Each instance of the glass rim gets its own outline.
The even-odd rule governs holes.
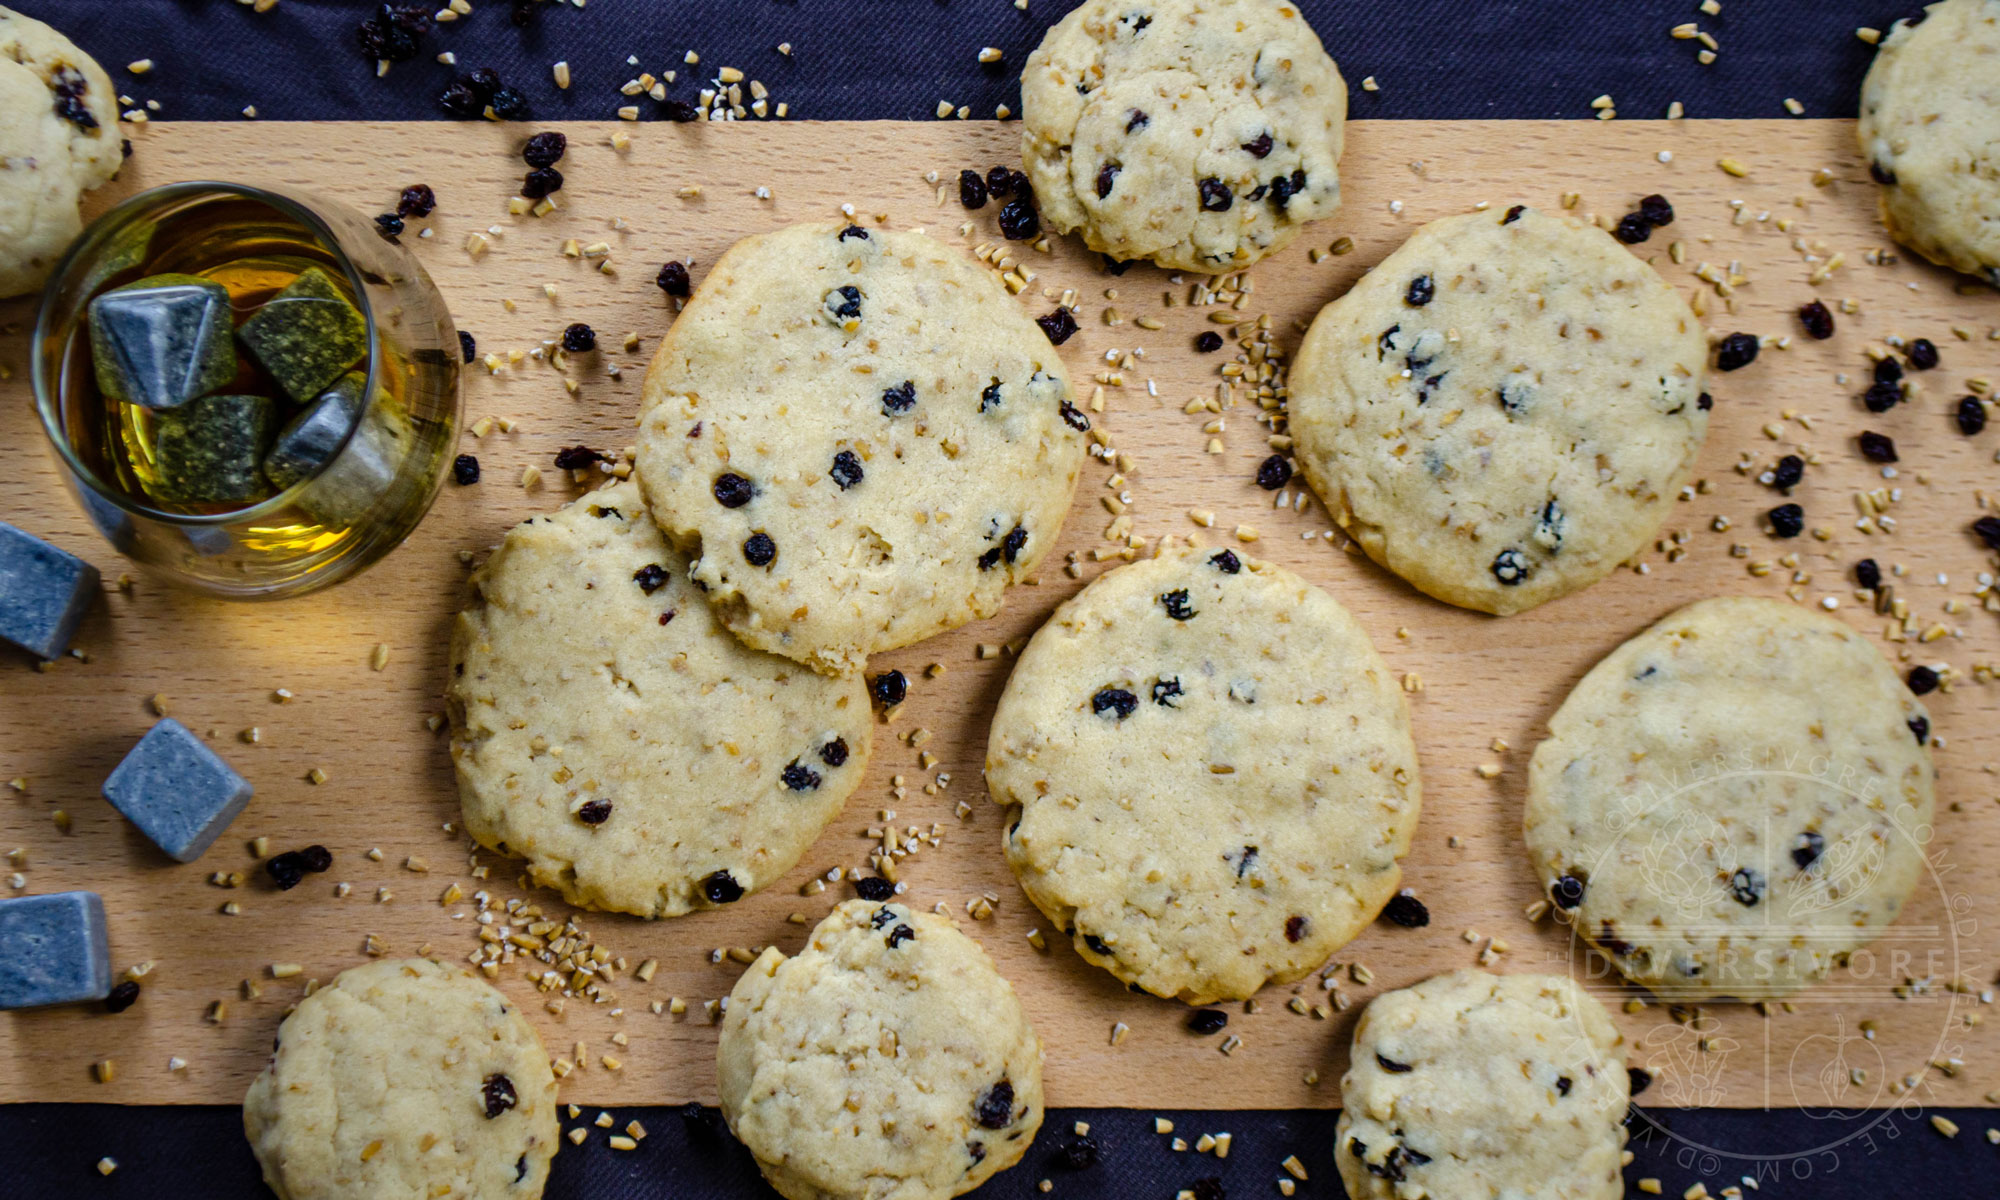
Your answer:
[[[68,247],[51,272],[37,304],[31,360],[31,386],[46,438],[75,478],[100,499],[132,515],[171,526],[222,526],[271,516],[288,507],[340,457],[362,426],[359,416],[317,471],[249,507],[210,514],[173,512],[139,502],[121,489],[111,488],[76,454],[60,416],[60,380],[50,380],[44,348],[56,316],[56,298],[62,285],[111,230],[141,207],[206,194],[243,197],[266,205],[306,227],[344,273],[365,323],[368,365],[361,414],[375,403],[381,360],[376,317],[361,276],[330,226],[313,209],[285,194],[253,185],[209,180],[191,180],[157,186],[130,196],[94,219]]]

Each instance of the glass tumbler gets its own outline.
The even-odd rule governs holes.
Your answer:
[[[450,315],[430,278],[408,250],[383,236],[375,222],[344,207],[303,194],[221,182],[186,182],[145,191],[104,214],[73,244],[47,283],[37,317],[32,368],[35,401],[66,485],[114,548],[152,572],[195,589],[235,600],[299,595],[344,579],[384,556],[413,531],[435,498],[454,455],[460,419],[461,346]],[[237,325],[288,282],[316,269],[316,279],[342,295],[365,320],[366,354],[348,368],[345,432],[330,435],[333,448],[295,480],[288,470],[251,503],[174,503],[158,475],[162,418],[153,410],[104,396],[94,369],[89,315],[92,298],[135,281],[170,273],[224,284]],[[240,354],[239,375],[222,391],[274,390],[251,356]]]

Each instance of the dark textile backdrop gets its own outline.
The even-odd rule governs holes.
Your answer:
[[[137,102],[158,101],[157,120],[237,120],[247,104],[264,120],[447,119],[434,100],[453,74],[433,56],[452,49],[461,68],[494,67],[542,119],[610,119],[627,100],[616,87],[639,71],[679,70],[671,98],[688,100],[724,64],[766,83],[795,119],[932,120],[940,98],[989,120],[1000,103],[1019,110],[1017,71],[1045,28],[1073,5],[1067,0],[909,0],[591,0],[587,8],[537,3],[525,28],[510,23],[511,0],[474,0],[475,13],[428,36],[422,54],[379,79],[359,48],[354,26],[376,6],[356,0],[285,0],[263,15],[231,0],[9,0],[13,8],[56,24],[99,59]],[[1811,117],[1851,117],[1872,49],[1854,37],[1856,26],[1885,27],[1917,6],[1868,0],[1726,0],[1719,16],[1702,16],[1693,1],[1408,0],[1386,3],[1298,0],[1350,81],[1354,119],[1592,118],[1591,99],[1609,92],[1623,118],[1659,118],[1676,98],[1693,118],[1783,118],[1789,96]],[[1749,1174],[1772,1197],[1995,1197],[2000,1154],[1983,1135],[2000,1117],[1991,1110],[1947,1111],[1965,1131],[1953,1141],[1934,1133],[1925,1109],[1887,1114],[1789,1110],[1652,1110],[1635,1118],[1629,1181],[1658,1176],[1672,1197],[1699,1179],[1715,1192]],[[983,1187],[981,1200],[1032,1200],[1046,1177],[1055,1196],[1167,1199],[1200,1178],[1219,1175],[1231,1197],[1275,1197],[1280,1160],[1296,1152],[1312,1174],[1297,1195],[1333,1199],[1342,1193],[1332,1162],[1334,1112],[1196,1113],[1165,1110],[1053,1112],[1027,1162]],[[265,1196],[235,1108],[20,1105],[0,1107],[0,1198],[62,1200],[80,1196],[150,1200],[229,1200]],[[619,1125],[637,1115],[651,1134],[635,1154],[607,1150],[601,1133],[557,1156],[549,1200],[714,1200],[772,1196],[712,1110],[691,1121],[676,1109],[616,1109]],[[1181,1133],[1233,1132],[1230,1158],[1171,1152],[1151,1127],[1154,1115],[1169,1115]],[[1088,1121],[1103,1153],[1099,1166],[1076,1172],[1054,1162],[1077,1120]],[[1699,65],[1694,42],[1670,39],[1668,28],[1697,19],[1723,47],[1715,65]],[[572,89],[555,88],[549,64],[571,64]],[[145,57],[156,67],[140,78],[121,68]],[[1000,65],[976,62],[986,45],[1005,52]],[[109,1154],[121,1167],[104,1179],[93,1164]],[[644,119],[657,119],[659,107],[640,97]],[[681,62],[690,48],[702,55],[697,69]]]

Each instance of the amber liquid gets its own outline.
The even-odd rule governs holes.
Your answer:
[[[427,506],[456,437],[455,368],[437,353],[407,356],[395,339],[376,335],[376,386],[362,424],[388,413],[395,435],[372,448],[360,446],[361,429],[349,441],[356,455],[368,450],[374,458],[358,474],[348,462],[345,482],[332,478],[342,472],[346,448],[314,476],[283,494],[292,501],[227,526],[231,554],[312,563],[340,560],[343,540],[366,538],[372,530],[412,527]],[[345,269],[310,230],[268,206],[240,199],[211,202],[168,212],[156,221],[141,221],[106,249],[89,297],[157,273],[180,273],[214,280],[227,288],[237,328],[307,269],[319,267],[358,308]],[[243,504],[182,502],[159,495],[152,410],[110,399],[98,388],[91,353],[86,298],[56,332],[61,419],[71,447],[103,486],[162,514],[209,516],[256,509],[280,493],[274,488]],[[272,378],[239,346],[237,375],[215,393],[263,395],[278,401],[278,426],[298,410]],[[337,490],[337,503],[323,494]]]

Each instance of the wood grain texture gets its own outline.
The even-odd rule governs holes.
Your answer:
[[[619,1006],[573,1002],[551,1015],[518,967],[501,976],[558,1054],[584,1042],[593,1064],[566,1082],[565,1096],[589,1103],[713,1100],[714,1030],[700,1015],[740,969],[710,950],[803,941],[788,912],[816,919],[845,888],[802,899],[799,885],[833,867],[864,864],[881,808],[945,838],[901,865],[914,903],[942,903],[984,943],[1019,989],[1048,1049],[1048,1101],[1060,1105],[1332,1106],[1360,1000],[1476,958],[1470,931],[1506,942],[1495,970],[1569,969],[1565,930],[1522,915],[1538,894],[1518,832],[1526,757],[1568,689],[1601,655],[1670,609],[1710,594],[1785,595],[1789,570],[1753,578],[1728,546],[1744,541],[1753,560],[1798,552],[1806,603],[1830,596],[1898,662],[1994,663],[2000,630],[1978,603],[1948,615],[1993,564],[1966,531],[1994,468],[2000,428],[1967,440],[1948,418],[1969,377],[2000,372],[1995,296],[1918,262],[1864,260],[1887,244],[1846,122],[1356,123],[1344,169],[1345,209],[1255,272],[1244,313],[1269,313],[1281,342],[1424,221],[1488,201],[1621,213],[1649,191],[1668,194],[1680,219],[1642,248],[1678,288],[1708,291],[1713,328],[1795,336],[1743,372],[1715,377],[1716,416],[1697,474],[1713,485],[1671,515],[1686,549],[1527,614],[1497,621],[1432,602],[1327,538],[1324,510],[1278,511],[1250,479],[1267,446],[1252,405],[1228,410],[1219,455],[1183,403],[1214,392],[1222,356],[1194,355],[1191,338],[1214,326],[1162,272],[1142,266],[1115,280],[1072,240],[1020,256],[1039,277],[1022,299],[1038,315],[1053,306],[1044,289],[1078,288],[1084,331],[1062,351],[1079,381],[1102,369],[1106,351],[1146,349],[1098,419],[1137,464],[1127,485],[1140,535],[1191,534],[1190,508],[1215,510],[1214,542],[1241,523],[1262,531],[1251,551],[1299,571],[1352,609],[1394,669],[1425,681],[1412,698],[1426,806],[1406,876],[1434,917],[1421,931],[1377,925],[1335,957],[1372,971],[1372,985],[1339,973],[1351,1009],[1320,1020],[1286,1010],[1293,993],[1324,1002],[1317,986],[1269,988],[1251,1015],[1232,1005],[1233,1056],[1183,1031],[1181,1005],[1132,994],[1061,946],[1038,954],[1025,936],[1043,923],[1015,886],[1000,854],[1001,818],[979,780],[986,725],[1011,659],[977,660],[975,646],[1024,638],[1081,583],[1060,570],[1063,553],[1106,547],[1105,466],[1091,463],[1056,555],[998,618],[878,659],[912,675],[912,699],[879,739],[868,781],[789,879],[729,909],[659,923],[587,913],[581,923],[629,964],[659,959],[651,984],[619,976]],[[146,580],[103,599],[77,638],[88,658],[38,672],[18,654],[0,661],[0,778],[25,777],[25,793],[0,792],[0,849],[25,848],[27,890],[99,889],[110,912],[116,965],[157,962],[139,1005],[118,1017],[83,1009],[0,1015],[0,1099],[236,1103],[302,986],[360,962],[370,933],[391,953],[464,957],[476,944],[467,904],[437,903],[449,882],[473,890],[445,742],[424,725],[439,711],[448,621],[466,593],[460,555],[572,494],[549,460],[561,445],[629,443],[643,365],[672,314],[651,279],[663,258],[693,258],[697,280],[733,239],[786,221],[831,217],[839,204],[965,245],[996,242],[993,204],[972,215],[937,199],[924,174],[1016,160],[1014,127],[946,122],[622,127],[635,143],[618,154],[608,125],[573,125],[561,212],[540,220],[504,215],[520,171],[514,129],[479,124],[154,125],[94,210],[147,185],[204,177],[299,185],[373,213],[418,180],[437,188],[436,238],[412,242],[481,349],[528,348],[574,320],[592,323],[605,350],[572,366],[574,397],[547,365],[469,379],[466,414],[516,418],[516,432],[464,440],[486,466],[482,484],[448,488],[416,536],[373,570],[324,594],[263,606],[211,602]],[[1706,1009],[1707,1054],[1658,1007],[1620,1018],[1662,1080],[1653,1103],[1890,1104],[1897,1079],[1924,1074],[1920,1098],[1965,1105],[2000,1087],[2000,1037],[1949,979],[1990,987],[2000,946],[2000,708],[1992,685],[1967,682],[1929,700],[1943,744],[1934,872],[1889,941],[1918,955],[1838,979],[1769,1017],[1733,1004]],[[252,806],[198,865],[169,864],[96,795],[101,779],[151,722],[155,692],[256,783]],[[0,480],[0,516],[121,573],[60,489],[32,413],[25,375],[29,305],[0,307],[0,428],[13,465]],[[1890,335],[1933,337],[1946,359],[1905,408],[1871,420],[1857,403],[1871,347]],[[1762,466],[1796,446],[1822,457],[1795,496],[1832,539],[1773,544],[1756,526],[1773,495],[1732,466],[1747,452]],[[1879,639],[1885,623],[1856,602],[1844,568],[1865,554],[1910,568],[1897,586],[1921,624],[1941,621],[1953,635],[1920,648]],[[321,841],[336,867],[290,893],[210,886],[210,872],[253,869],[245,840],[262,835],[275,851]],[[1882,482],[1852,447],[1864,425],[1896,435],[1904,457],[1893,536],[1857,533],[1851,492]],[[1804,342],[1791,312],[1812,295],[1861,303],[1829,343]],[[1745,275],[1733,317],[1691,272],[1703,260]],[[567,237],[612,243],[615,278],[558,253]],[[1866,1019],[1878,1036],[1840,1049],[1868,1080],[1846,1087],[1820,1069]],[[907,737],[920,726],[951,785],[933,796]],[[477,263],[462,250],[468,232],[498,223],[505,232]],[[481,853],[497,896],[520,895],[506,861]],[[963,905],[981,892],[1001,898],[990,922],[966,921]],[[1806,253],[1847,263],[1815,289]],[[1346,235],[1356,250],[1313,263],[1307,251]],[[654,1016],[648,1003],[687,998],[689,1017]],[[1907,975],[1937,981],[1914,999],[1892,994]],[[1943,1056],[1969,1064],[1955,1079],[1924,1066]],[[115,1083],[92,1082],[92,1061],[116,1060]],[[529,463],[550,477],[534,492],[517,483]],[[1746,179],[1716,169],[1725,154],[1750,166]],[[272,962],[301,963],[301,976],[272,980]],[[1127,322],[1105,324],[1106,287]],[[375,644],[391,647],[386,669],[369,669]]]

